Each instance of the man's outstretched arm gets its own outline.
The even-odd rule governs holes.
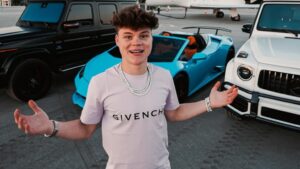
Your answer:
[[[233,85],[230,89],[223,91],[217,91],[221,84],[222,83],[218,82],[212,87],[209,97],[209,101],[202,100],[197,102],[181,104],[177,109],[170,111],[166,111],[165,115],[168,121],[180,121],[187,120],[194,117],[199,115],[205,112],[210,108],[215,109],[213,108],[218,108],[231,104],[238,94],[238,89],[234,86]]]
[[[19,129],[30,135],[45,135],[43,134],[49,135],[53,134],[54,130],[54,125],[57,125],[58,131],[56,134],[56,136],[67,139],[76,140],[89,138],[96,129],[96,124],[93,124],[89,125],[81,123],[79,119],[65,122],[58,122],[55,124],[53,124],[52,120],[50,120],[48,116],[34,101],[31,100],[27,103],[34,113],[34,114],[30,115],[25,115],[20,112],[20,110],[16,109],[14,113],[14,117],[15,121],[18,126]]]

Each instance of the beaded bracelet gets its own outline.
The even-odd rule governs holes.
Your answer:
[[[207,112],[211,112],[212,110],[210,99],[209,97],[206,97],[204,101],[205,101],[205,105],[207,110]]]

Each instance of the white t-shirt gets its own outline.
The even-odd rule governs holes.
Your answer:
[[[168,145],[167,124],[164,112],[166,110],[175,110],[179,105],[173,80],[169,71],[154,65],[149,64],[152,76],[150,92],[143,96],[138,96],[131,93],[118,72],[120,70],[118,65],[111,68],[100,74],[93,77],[89,85],[86,101],[80,118],[82,123],[87,124],[94,124],[101,123],[102,128],[103,146],[109,157],[106,169],[170,169],[169,154],[167,149]],[[125,73],[126,77],[132,86],[139,89],[145,87],[147,79],[148,73],[141,75],[130,75]]]

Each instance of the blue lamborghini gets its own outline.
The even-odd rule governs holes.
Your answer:
[[[197,33],[175,32],[168,32],[169,37],[162,34],[153,36],[153,44],[152,51],[147,61],[156,65],[168,69],[173,77],[177,93],[179,100],[182,100],[188,96],[190,96],[202,87],[223,73],[224,73],[227,62],[234,57],[235,52],[232,40],[230,37],[217,35],[217,32],[221,30],[226,31],[231,31],[223,28],[209,27],[188,27],[198,29]],[[84,106],[86,96],[89,82],[93,76],[102,72],[114,65],[121,62],[121,55],[117,46],[115,46],[110,49],[94,57],[80,70],[75,79],[75,84],[76,90],[73,96],[73,103],[82,107]],[[197,44],[197,51],[190,60],[181,60],[189,43],[188,36],[194,36]],[[200,34],[200,29],[212,29],[216,30],[216,34]]]

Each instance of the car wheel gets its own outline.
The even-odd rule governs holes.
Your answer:
[[[48,91],[51,85],[51,73],[49,68],[47,64],[40,60],[36,59],[28,59],[17,65],[12,73],[9,81],[8,90],[8,94],[13,97],[19,100],[23,101],[27,101],[30,99],[36,100],[44,96]]]
[[[229,61],[233,58],[234,58],[235,54],[235,49],[232,45],[232,48],[231,46],[226,57],[225,66],[226,66]]]
[[[219,10],[216,14],[216,17],[219,18],[223,18],[224,16],[224,12],[220,11]]]
[[[236,113],[226,110],[227,117],[229,117],[231,119],[235,120],[240,121],[244,119],[244,117]]]
[[[186,75],[182,74],[179,74],[174,77],[174,82],[176,90],[177,95],[180,102],[182,102],[187,98],[188,94],[188,79]]]

